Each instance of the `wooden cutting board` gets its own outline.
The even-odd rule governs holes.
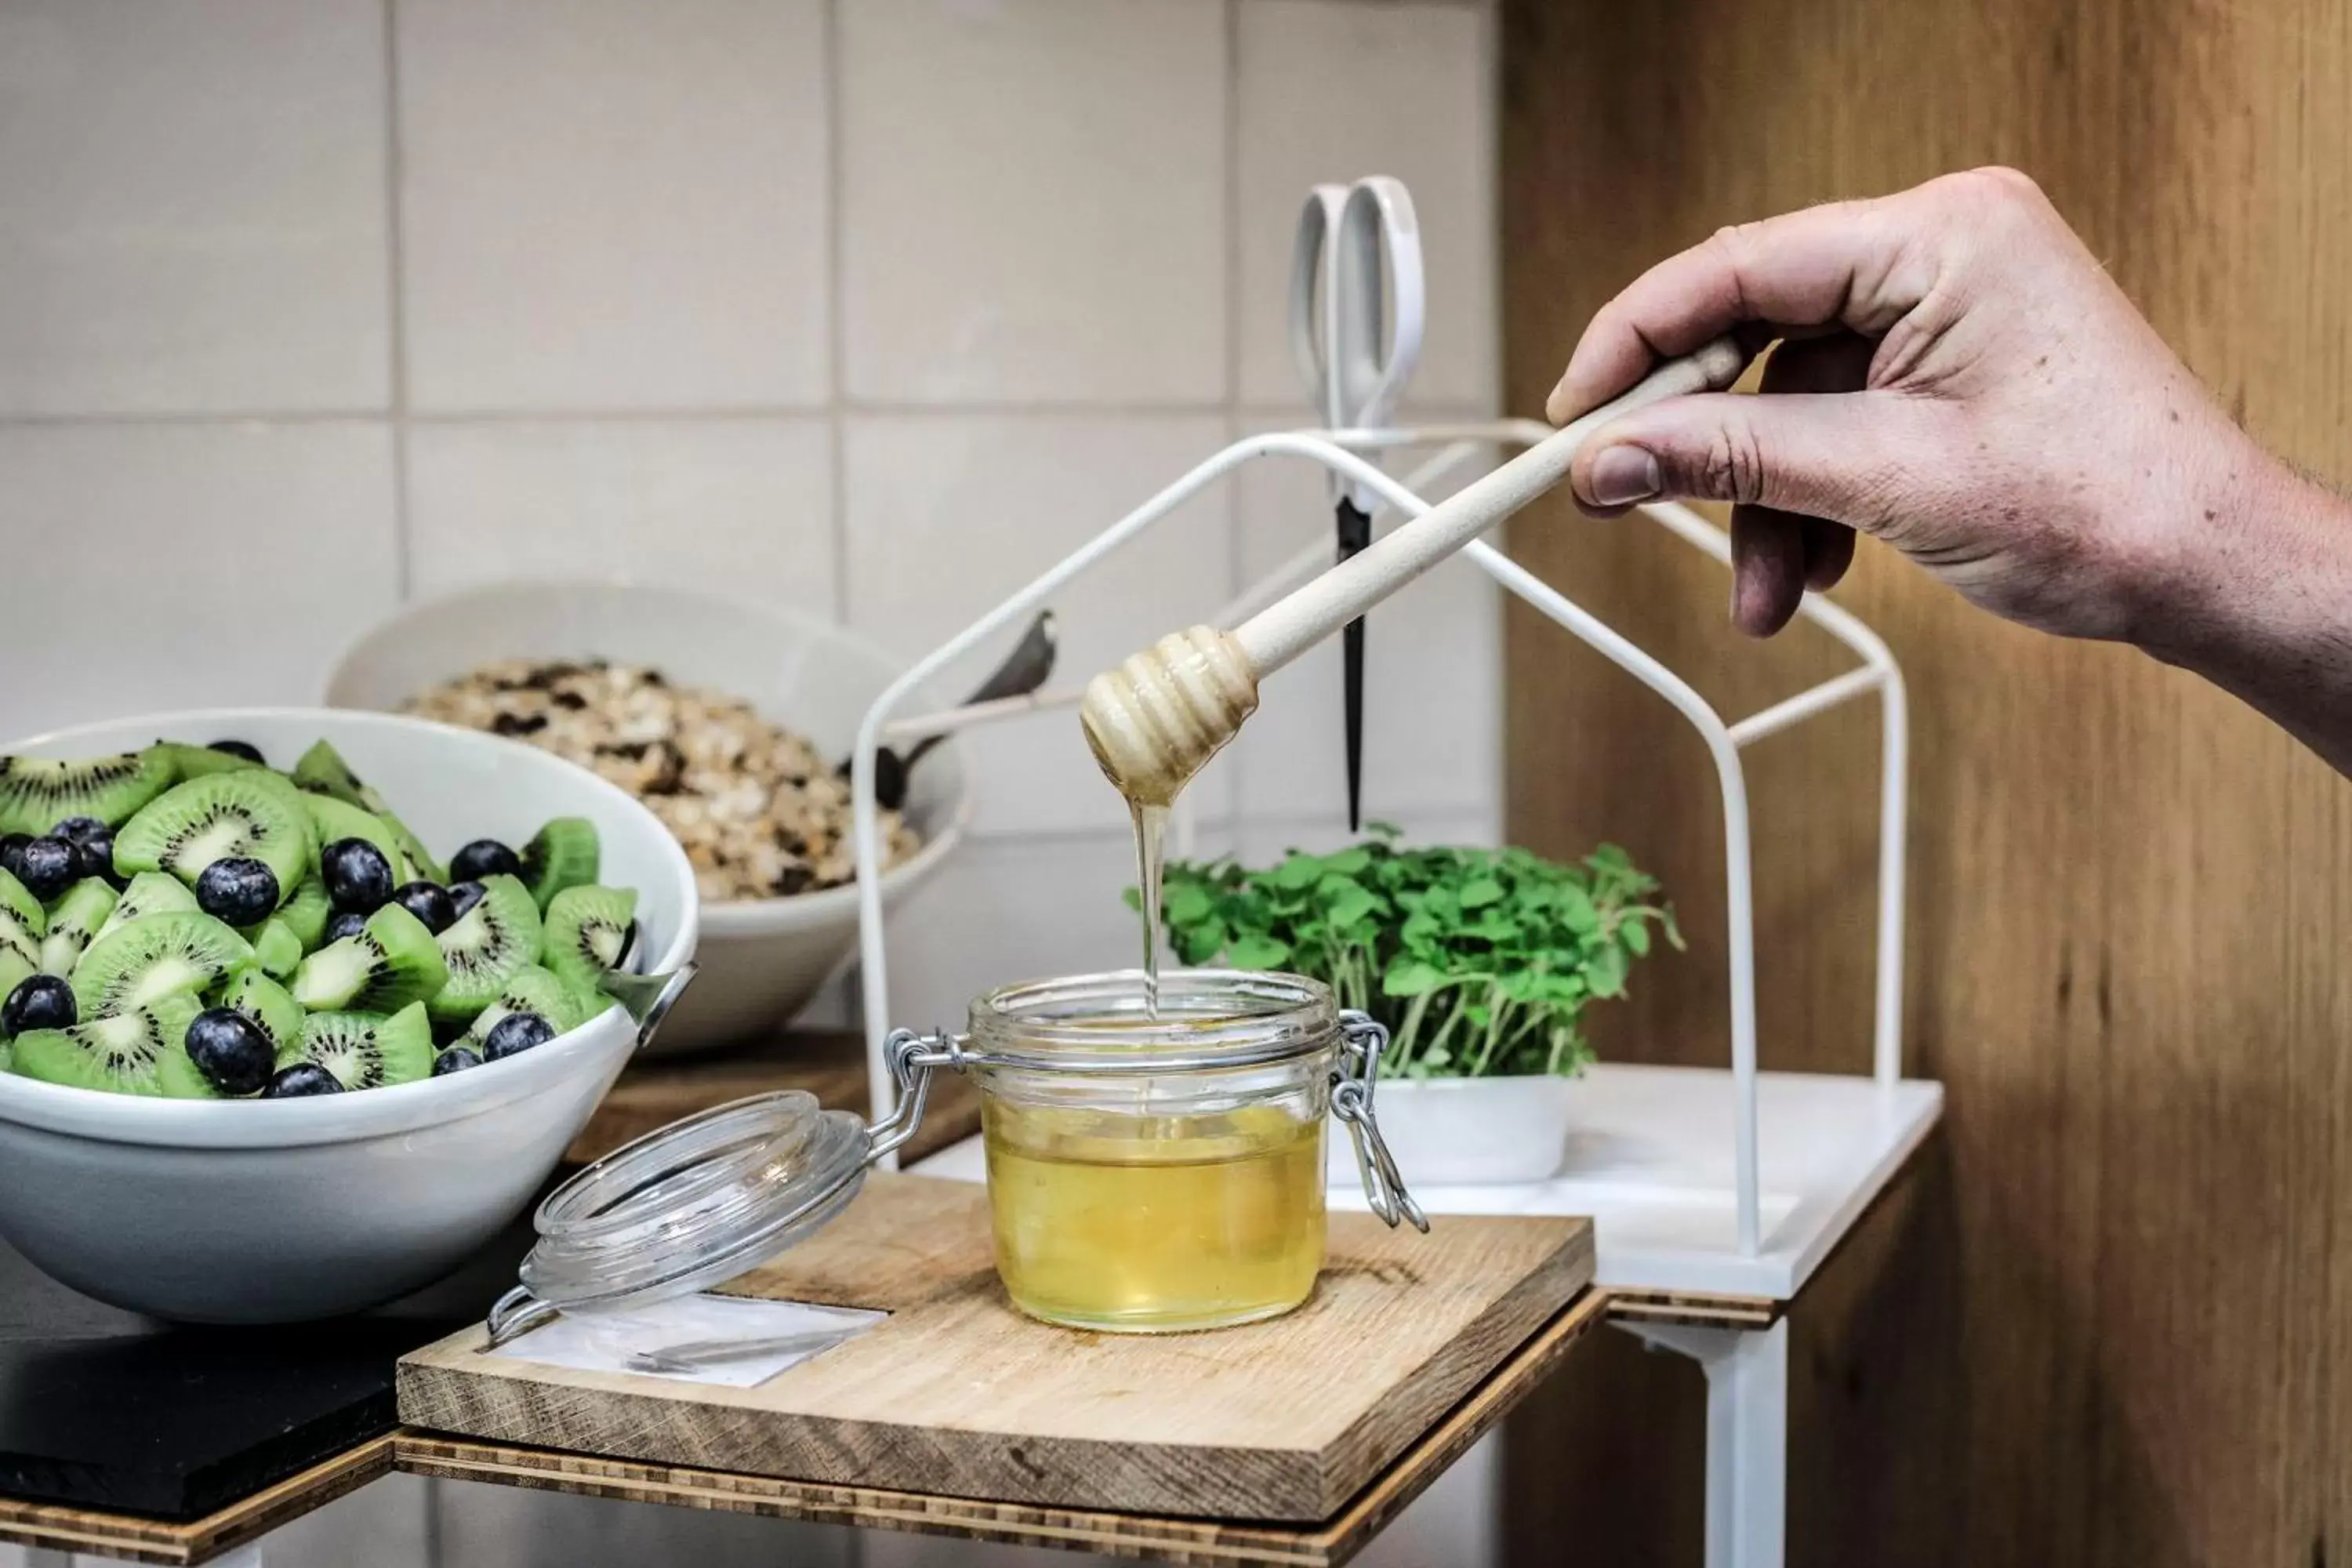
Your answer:
[[[1022,1316],[1007,1301],[992,1270],[984,1187],[905,1175],[875,1175],[853,1206],[818,1236],[728,1288],[740,1294],[887,1310],[892,1316],[862,1335],[747,1390],[486,1357],[478,1325],[403,1359],[397,1377],[400,1415],[409,1425],[511,1444],[822,1483],[1071,1508],[1264,1521],[1326,1521],[1454,1409],[1591,1281],[1591,1228],[1587,1219],[1440,1217],[1430,1235],[1390,1230],[1367,1215],[1334,1215],[1328,1264],[1313,1300],[1283,1320],[1213,1332],[1163,1337],[1062,1331]]]

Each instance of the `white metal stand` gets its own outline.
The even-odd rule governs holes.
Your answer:
[[[1780,1568],[1784,1556],[1788,1385],[1788,1324],[1785,1319],[1759,1331],[1644,1324],[1621,1324],[1654,1347],[1688,1356],[1699,1363],[1707,1382],[1707,1446],[1705,1561],[1707,1568]]]
[[[1852,649],[1860,667],[1733,721],[1651,655],[1489,544],[1473,542],[1460,557],[1659,694],[1703,736],[1715,767],[1723,807],[1730,1016],[1727,1069],[1598,1067],[1586,1078],[1619,1160],[1570,1161],[1570,1175],[1525,1188],[1422,1191],[1429,1213],[1583,1213],[1595,1218],[1602,1286],[1791,1297],[1940,1115],[1940,1087],[1900,1078],[1907,710],[1903,678],[1883,641],[1849,611],[1808,595],[1798,614]],[[1882,736],[1874,1011],[1869,1077],[1761,1074],[1758,1061],[1749,814],[1741,752],[1843,703],[1873,692],[1879,698]],[[1416,490],[1494,447],[1530,445],[1553,433],[1538,421],[1255,436],[1216,453],[919,662],[876,700],[861,725],[853,758],[864,1008],[875,1114],[887,1114],[896,1097],[880,1047],[894,1021],[889,1005],[873,774],[877,746],[1077,703],[1070,689],[905,720],[898,709],[943,668],[1031,616],[1072,580],[1245,463],[1274,456],[1303,458],[1375,493],[1391,511],[1412,518],[1430,509]],[[1781,1559],[1786,1441],[1786,1328],[1758,1331],[1643,1327],[1644,1337],[1700,1359],[1709,1382],[1709,1568],[1776,1568]],[[1320,542],[1227,606],[1215,622],[1228,628],[1330,563]],[[1722,531],[1679,505],[1638,508],[1648,521],[1727,566],[1731,545]],[[1432,446],[1442,449],[1404,483],[1388,477],[1360,453]],[[926,1173],[978,1178],[979,1150],[964,1145],[925,1163]],[[1776,1135],[1769,1159],[1759,1137],[1759,1104]],[[1180,798],[1177,852],[1192,851]]]

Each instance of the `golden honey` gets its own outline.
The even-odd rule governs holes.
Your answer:
[[[1307,1299],[1322,1264],[1326,1236],[1324,1120],[1319,1097],[1305,1120],[1282,1106],[1259,1104],[1197,1114],[1150,1115],[991,1100],[984,1100],[984,1139],[998,1271],[1015,1304],[1029,1314],[1066,1326],[1118,1331],[1172,1331],[1226,1326],[1279,1315]]]

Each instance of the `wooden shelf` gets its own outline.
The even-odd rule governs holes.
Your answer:
[[[1326,1265],[1313,1299],[1286,1317],[1210,1334],[1124,1336],[1054,1329],[1014,1310],[994,1275],[986,1193],[964,1183],[877,1173],[850,1207],[815,1236],[727,1287],[730,1293],[883,1310],[889,1315],[861,1334],[749,1389],[484,1355],[478,1325],[403,1358],[397,1382],[404,1424],[525,1447],[776,1477],[835,1487],[873,1487],[1045,1508],[1315,1522],[1329,1520],[1584,1290],[1591,1279],[1591,1226],[1577,1217],[1455,1218],[1425,1236],[1355,1214],[1333,1215]]]
[[[1547,1378],[1607,1311],[1601,1293],[1588,1289],[1548,1322],[1329,1520],[1307,1524],[1246,1523],[1108,1510],[1055,1510],[930,1494],[801,1482],[736,1472],[648,1464],[404,1430],[395,1436],[395,1466],[403,1472],[808,1521],[911,1531],[1225,1568],[1335,1568],[1346,1563]]]
[[[126,1515],[0,1500],[0,1540],[31,1547],[148,1563],[180,1565],[201,1563],[249,1542],[390,1472],[394,1465],[394,1442],[389,1434],[369,1441],[194,1521],[173,1522]]]

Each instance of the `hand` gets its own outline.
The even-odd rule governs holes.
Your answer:
[[[1807,588],[1832,585],[1849,565],[1856,530],[1885,541],[1987,610],[2061,635],[2165,643],[2179,620],[2222,615],[2215,576],[2242,570],[2250,488],[2293,481],[2228,418],[2145,321],[2031,181],[2011,170],[1990,169],[1948,176],[1887,198],[1836,204],[1734,227],[1650,269],[1592,319],[1548,405],[1559,424],[1632,386],[1653,364],[1730,331],[1755,353],[1776,342],[1758,395],[1716,395],[1674,399],[1629,415],[1596,435],[1577,456],[1570,484],[1587,511],[1612,516],[1639,500],[1682,496],[1733,502],[1734,622],[1754,636],[1779,630]]]

